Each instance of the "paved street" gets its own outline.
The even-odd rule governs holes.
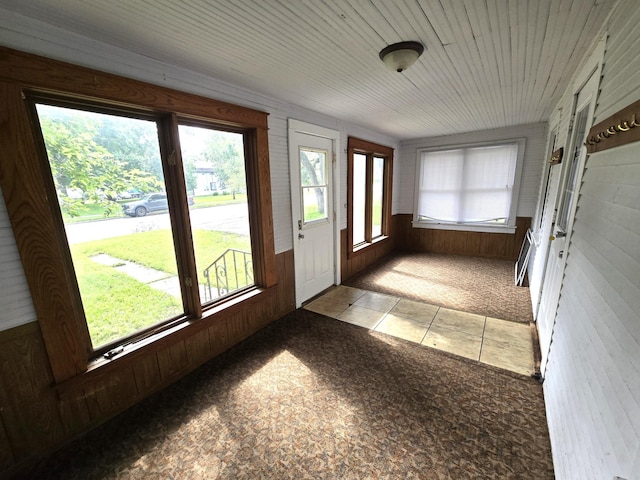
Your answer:
[[[134,233],[158,229],[168,229],[170,226],[169,213],[159,213],[137,218],[118,218],[70,224],[66,225],[66,231],[69,244],[74,244],[94,240],[127,235]],[[195,209],[191,209],[191,218],[192,228],[199,229],[223,231],[245,235],[249,235],[247,203]]]

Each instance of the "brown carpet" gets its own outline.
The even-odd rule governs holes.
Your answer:
[[[525,287],[517,287],[514,283],[514,262],[508,261],[464,256],[426,253],[393,253],[342,283],[349,286],[412,299],[439,306],[501,319],[527,323],[533,320],[529,289]]]
[[[137,405],[39,465],[30,478],[80,479],[151,478],[196,479],[553,479],[553,472],[541,385],[534,380],[483,365],[299,309],[170,387]]]

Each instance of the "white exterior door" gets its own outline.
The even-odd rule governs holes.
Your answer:
[[[570,148],[562,163],[562,176],[557,185],[557,195],[549,195],[550,201],[546,209],[552,206],[556,209],[542,290],[537,320],[541,354],[541,374],[544,376],[553,333],[553,329],[567,258],[565,253],[569,245],[576,209],[578,194],[586,159],[586,149],[583,144],[592,122],[599,79],[599,71],[594,71],[577,93],[577,99],[575,105],[574,127],[571,136]]]
[[[335,233],[334,192],[334,171],[336,143],[334,139],[300,131],[290,127],[289,138],[293,231],[296,296],[297,306],[337,282],[337,273]]]

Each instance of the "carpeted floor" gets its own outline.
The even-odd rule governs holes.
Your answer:
[[[33,478],[78,479],[152,478],[207,479],[553,479],[553,470],[541,387],[535,380],[482,365],[303,310],[297,310],[163,391],[146,400],[53,456],[32,472]]]
[[[368,268],[343,282],[344,285],[404,297],[447,308],[501,319],[527,323],[533,320],[529,289],[525,287],[516,287],[514,281],[514,262],[465,256],[425,253],[396,253],[384,258]]]

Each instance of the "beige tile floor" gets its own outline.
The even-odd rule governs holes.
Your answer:
[[[452,310],[423,303],[345,286],[335,286],[318,298],[304,305],[305,309],[379,332],[387,334],[474,360],[525,375],[534,374],[534,354],[529,325]]]

